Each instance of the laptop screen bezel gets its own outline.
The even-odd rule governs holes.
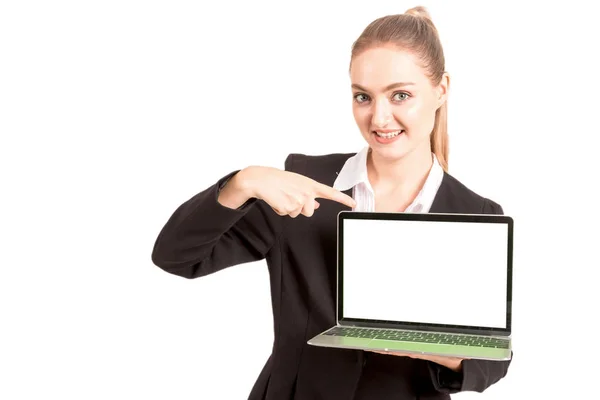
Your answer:
[[[418,213],[395,213],[342,211],[338,214],[337,257],[337,320],[339,325],[347,326],[407,329],[442,332],[497,336],[510,336],[512,327],[512,294],[513,234],[514,222],[511,216],[496,214]],[[344,220],[393,220],[416,221],[493,223],[507,225],[507,277],[506,300],[506,328],[488,327],[481,327],[426,323],[419,323],[404,321],[390,321],[349,318],[343,316],[343,242]]]

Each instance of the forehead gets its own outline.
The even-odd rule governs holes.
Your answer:
[[[419,64],[417,58],[410,52],[390,46],[377,47],[366,50],[352,60],[350,75],[352,83],[373,91],[378,91],[393,83],[404,82],[411,82],[417,85],[427,85],[429,82],[424,70]]]

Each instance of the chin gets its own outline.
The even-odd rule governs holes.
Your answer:
[[[402,147],[398,148],[380,147],[379,146],[375,147],[371,147],[373,153],[377,154],[378,157],[391,161],[399,160],[403,158],[410,153],[410,149]]]
[[[391,144],[387,144],[383,145],[373,140],[369,140],[368,142],[372,152],[377,154],[377,156],[385,159],[392,160],[398,160],[410,153],[414,149],[408,145],[408,143],[403,143],[399,142]]]

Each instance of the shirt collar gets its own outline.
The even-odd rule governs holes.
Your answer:
[[[346,161],[336,179],[333,186],[336,190],[344,191],[348,190],[360,183],[364,183],[369,184],[367,172],[367,157],[369,148],[367,145],[359,152],[347,160]]]

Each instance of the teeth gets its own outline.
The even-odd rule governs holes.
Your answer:
[[[388,133],[375,132],[378,136],[384,138],[388,138],[386,139],[392,138],[398,135],[403,131],[401,130],[397,131]]]

